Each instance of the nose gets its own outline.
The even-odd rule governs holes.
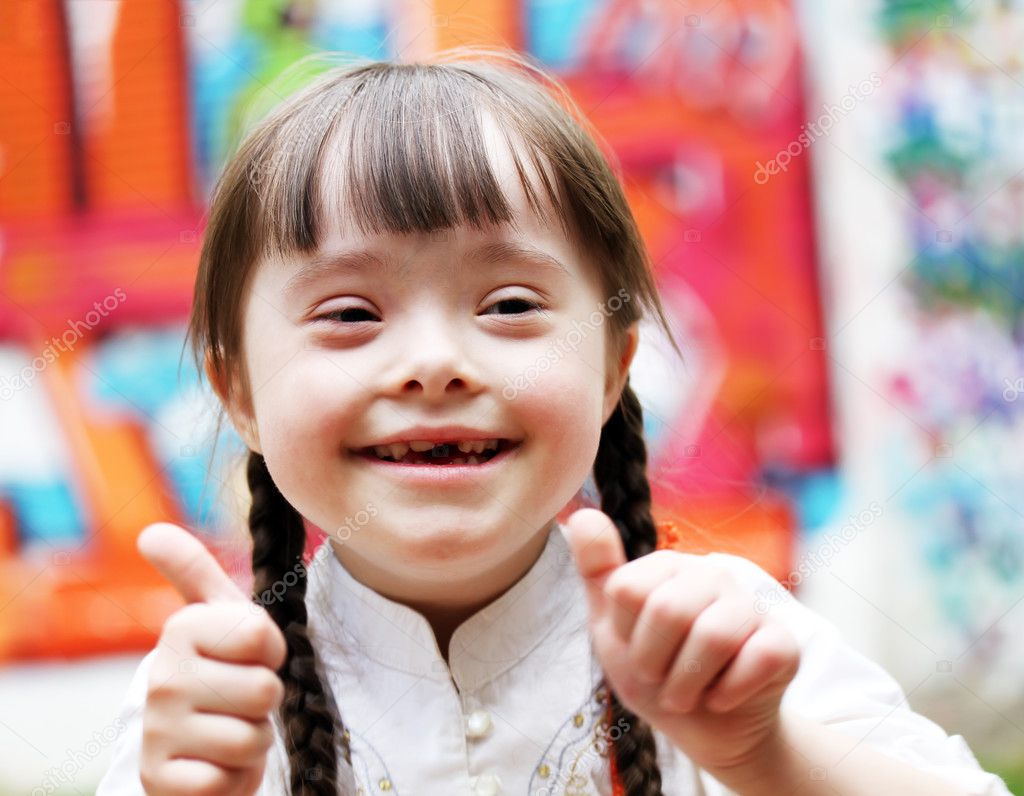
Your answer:
[[[467,338],[469,332],[453,322],[451,316],[424,308],[409,320],[396,355],[398,379],[394,382],[401,394],[420,392],[426,398],[437,398],[475,391],[479,388],[481,381],[471,356],[471,346]]]

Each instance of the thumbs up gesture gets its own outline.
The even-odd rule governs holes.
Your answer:
[[[617,527],[604,512],[584,507],[568,517],[566,537],[586,587],[591,641],[609,684],[624,705],[665,735],[696,764],[713,774],[742,771],[781,738],[779,706],[784,692],[799,668],[800,649],[792,634],[774,619],[755,612],[756,597],[706,557],[663,549],[628,562]]]
[[[143,722],[140,778],[148,796],[169,796],[181,794],[226,794],[250,796],[260,788],[274,732],[267,716],[280,705],[285,688],[276,673],[286,658],[286,643],[282,633],[264,609],[254,604],[232,581],[201,542],[183,528],[164,522],[145,527],[137,541],[138,550],[178,591],[188,604],[170,616],[164,625],[149,676]]]

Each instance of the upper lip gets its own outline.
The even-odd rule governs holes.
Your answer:
[[[406,443],[419,440],[438,442],[451,442],[496,439],[506,439],[514,443],[520,441],[500,432],[489,432],[462,426],[454,426],[435,427],[419,426],[387,436],[374,442],[355,448],[357,450],[395,443]]]

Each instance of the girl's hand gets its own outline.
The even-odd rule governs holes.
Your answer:
[[[148,796],[187,794],[250,796],[260,788],[273,733],[267,714],[279,706],[285,689],[276,672],[283,664],[287,647],[282,633],[264,609],[254,604],[239,590],[200,541],[184,529],[166,522],[145,527],[137,542],[140,552],[173,584],[188,604],[169,617],[163,628],[149,677],[144,714],[140,779]]]
[[[619,533],[609,517],[599,510],[587,508],[573,512],[567,523],[567,539],[586,587],[590,612],[589,628],[594,648],[610,685],[625,706],[663,733],[698,766],[708,771],[738,771],[751,764],[778,739],[781,726],[779,708],[784,691],[799,669],[800,649],[791,632],[769,617],[754,611],[756,597],[740,586],[729,574],[703,556],[662,549],[627,562]]]

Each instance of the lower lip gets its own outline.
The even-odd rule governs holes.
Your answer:
[[[503,464],[517,455],[522,443],[518,442],[514,447],[503,450],[490,460],[476,464],[450,464],[446,465],[414,464],[384,461],[372,455],[354,454],[356,458],[373,466],[405,483],[419,484],[433,486],[457,485],[476,479],[485,478],[493,473]]]

